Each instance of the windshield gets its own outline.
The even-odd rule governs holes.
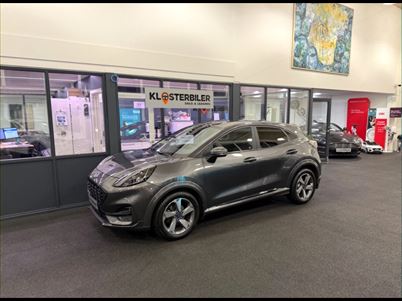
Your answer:
[[[325,132],[327,124],[323,122],[319,122],[313,121],[312,128],[312,134],[319,132]],[[342,128],[336,124],[334,123],[330,123],[329,130],[332,132],[342,132]]]
[[[342,128],[336,124],[334,123],[330,123],[330,131],[335,132],[342,132]]]
[[[189,155],[210,139],[220,132],[221,130],[220,128],[212,126],[209,124],[203,124],[189,127],[183,130],[160,141],[152,146],[151,149],[159,153],[159,154],[170,155],[176,154],[179,155]]]

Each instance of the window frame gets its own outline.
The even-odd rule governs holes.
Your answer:
[[[50,143],[49,147],[51,148],[50,156],[41,156],[18,158],[0,159],[0,164],[10,164],[22,162],[44,161],[48,161],[54,159],[54,150],[53,131],[51,115],[51,111],[48,95],[49,90],[48,89],[48,85],[47,71],[46,69],[34,68],[27,67],[27,68],[22,67],[8,66],[0,66],[0,70],[8,70],[24,72],[34,72],[43,74],[44,86],[44,100],[45,98],[44,105],[46,106],[47,114],[47,118],[49,134],[49,139]],[[14,95],[19,95],[18,93]]]
[[[224,130],[209,141],[203,146],[201,146],[199,150],[194,152],[194,157],[204,157],[209,154],[209,151],[213,148],[213,144],[218,140],[224,136],[234,131],[245,128],[249,128],[251,129],[252,139],[253,139],[252,144],[252,149],[250,150],[243,150],[232,152],[228,152],[228,154],[237,153],[241,153],[259,150],[257,149],[256,140],[256,134],[255,127],[252,125],[240,125],[233,128],[226,129]]]
[[[259,150],[265,150],[275,148],[275,147],[284,145],[296,139],[297,138],[291,138],[285,129],[282,128],[278,126],[270,125],[256,125],[255,128],[256,135],[258,140],[257,141],[257,146]],[[276,129],[280,131],[286,136],[287,140],[286,142],[274,146],[263,148],[265,147],[261,147],[260,142],[260,137],[258,133],[258,128],[265,128],[272,129]]]
[[[106,73],[75,70],[66,70],[50,68],[28,67],[3,65],[0,66],[0,70],[7,70],[33,72],[38,72],[44,74],[45,85],[44,90],[45,94],[48,119],[51,151],[51,155],[46,157],[30,157],[22,158],[4,159],[0,160],[0,164],[12,164],[26,162],[41,161],[45,161],[58,159],[75,158],[87,157],[104,155],[108,155],[110,149],[109,130],[109,120],[107,108],[106,93]],[[97,152],[81,154],[73,154],[57,156],[55,149],[55,142],[52,111],[51,104],[49,73],[84,75],[90,75],[99,76],[102,82],[101,86],[102,92],[102,96],[105,139],[105,152]]]

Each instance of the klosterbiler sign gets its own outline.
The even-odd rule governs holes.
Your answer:
[[[213,109],[213,91],[196,90],[178,89],[154,88],[149,88],[145,87],[146,103],[147,108],[181,108],[204,109]]]

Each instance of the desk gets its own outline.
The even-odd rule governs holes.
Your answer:
[[[1,157],[5,157],[9,158],[10,156],[13,158],[28,157],[32,157],[32,153],[34,149],[34,145],[28,143],[24,143],[24,142],[18,144],[14,142],[0,142],[0,153]]]

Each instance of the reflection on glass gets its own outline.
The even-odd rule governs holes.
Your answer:
[[[214,108],[211,110],[206,109],[201,111],[201,122],[205,122],[215,120],[229,120],[229,85],[202,84],[201,85],[201,90],[213,91],[214,99],[213,98]]]
[[[309,90],[301,90],[291,89],[290,105],[290,109],[289,122],[298,125],[302,129],[305,134],[307,134],[307,126],[308,112],[309,94]]]
[[[287,101],[288,95],[288,89],[282,88],[267,88],[267,101],[266,116],[266,120],[272,122],[279,122],[283,123],[286,122]]]
[[[264,96],[264,88],[260,87],[254,87],[242,86],[240,92],[240,119],[251,120],[261,120],[262,116],[262,112],[264,105],[263,94]]]
[[[5,69],[0,69],[0,80],[1,84],[0,91],[0,160],[10,159],[36,157],[46,157],[51,155],[51,146],[49,134],[48,115],[46,101],[46,97],[44,73],[38,72],[20,71]]]
[[[179,109],[165,109],[165,123],[168,129],[167,134],[168,135],[172,134],[181,129],[198,123],[198,109],[185,109],[181,108]],[[178,89],[197,90],[198,88],[197,84],[195,83],[180,82],[164,81],[163,83],[163,87],[168,88],[174,89]]]
[[[58,73],[50,73],[49,76],[54,134],[56,156],[64,155],[83,154],[105,152],[105,140],[102,83],[102,77],[93,75],[70,74]]]
[[[151,146],[149,139],[149,122],[148,109],[145,105],[145,87],[150,87],[159,88],[159,81],[152,80],[125,78],[119,78],[118,83],[119,115],[121,143],[121,150],[145,149]],[[154,109],[155,127],[156,140],[160,139],[162,136],[161,109]]]

